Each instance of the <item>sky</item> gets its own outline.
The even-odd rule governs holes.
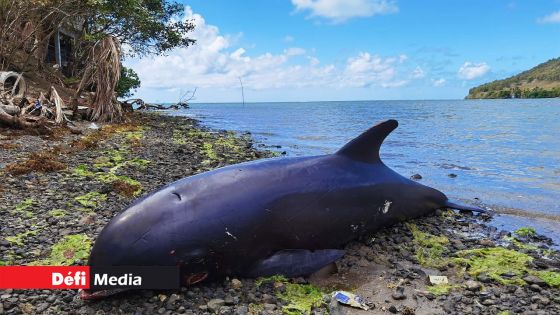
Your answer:
[[[322,101],[354,100],[459,99],[468,95],[468,89],[483,83],[513,75],[560,55],[560,0],[345,0],[186,0],[183,19],[192,20],[196,27],[188,36],[198,41],[194,46],[174,49],[162,56],[126,59],[124,64],[138,73],[142,83],[135,96],[150,102],[177,102],[182,95],[197,88],[195,102],[242,102],[240,79],[247,102]]]

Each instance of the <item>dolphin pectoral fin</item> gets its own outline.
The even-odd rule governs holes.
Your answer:
[[[473,211],[474,212],[487,213],[491,215],[493,214],[493,212],[479,207],[477,206],[466,205],[449,201],[448,199],[444,205],[444,206],[448,208],[459,210]]]
[[[258,261],[248,273],[247,275],[251,277],[263,277],[275,275],[283,275],[287,277],[294,277],[308,275],[335,261],[343,256],[345,252],[344,250],[330,249],[322,250],[284,250],[277,252],[271,256],[262,260]]]
[[[359,161],[372,164],[381,162],[379,152],[381,146],[384,140],[393,130],[397,128],[398,124],[397,120],[387,120],[372,127],[354,139],[349,142],[335,154],[340,155]]]

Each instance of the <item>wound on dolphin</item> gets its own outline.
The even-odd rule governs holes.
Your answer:
[[[475,211],[485,211],[479,208],[450,202],[442,192],[399,175],[382,162],[379,153],[383,141],[398,125],[397,120],[387,120],[372,127],[332,154],[317,156],[265,159],[228,166],[178,180],[134,202],[130,207],[113,218],[102,231],[96,241],[89,259],[89,266],[181,266],[181,283],[187,285],[227,276],[258,277],[280,274],[289,277],[309,275],[343,256],[345,245],[365,234],[371,233],[400,221],[426,215],[439,208],[450,208]],[[83,291],[82,298],[103,297],[105,293]]]

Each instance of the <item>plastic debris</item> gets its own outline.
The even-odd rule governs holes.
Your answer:
[[[448,284],[448,278],[445,276],[443,276],[429,275],[429,283],[433,285],[444,284]]]
[[[91,123],[88,128],[91,129],[99,129],[99,126],[97,124],[93,123]]]
[[[357,295],[346,291],[336,291],[332,293],[332,298],[340,303],[365,310],[369,310],[369,308],[360,296]]]

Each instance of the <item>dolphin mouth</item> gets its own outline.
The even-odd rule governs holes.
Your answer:
[[[203,281],[208,278],[209,273],[207,272],[202,272],[200,273],[192,274],[185,277],[184,278],[184,284],[188,286],[190,286]]]
[[[95,300],[100,299],[126,291],[128,289],[124,289],[120,288],[122,289],[114,289],[102,290],[93,292],[89,292],[85,290],[81,289],[79,290],[78,295],[79,293],[79,298],[83,300]]]

